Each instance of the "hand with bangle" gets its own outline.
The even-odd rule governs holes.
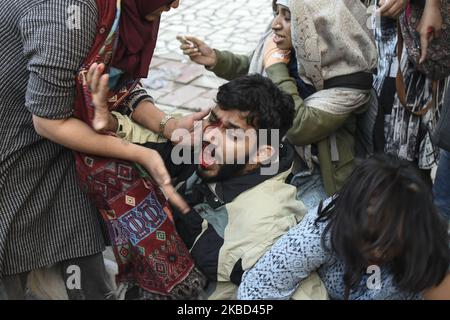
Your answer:
[[[159,129],[159,135],[167,138],[166,134],[165,136],[166,127],[167,123],[172,119],[176,119],[175,118],[172,114],[165,114],[161,120],[160,122]],[[170,135],[168,135],[169,137],[170,139]]]

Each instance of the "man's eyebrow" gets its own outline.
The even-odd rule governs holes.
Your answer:
[[[222,123],[224,127],[231,129],[237,130],[238,129],[243,130],[245,129],[235,123],[228,121],[230,120],[222,121],[214,110],[211,110],[210,114],[210,118],[211,117]]]
[[[244,129],[240,127],[240,126],[228,121],[227,120],[226,127],[233,129]]]
[[[225,127],[232,129],[243,129],[238,125],[229,121],[223,122],[213,110],[211,110],[210,115],[212,118],[216,119],[221,122],[222,122]]]

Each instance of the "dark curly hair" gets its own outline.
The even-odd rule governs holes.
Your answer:
[[[326,208],[319,208],[319,217],[315,223],[329,221],[324,236],[329,232],[332,249],[343,262],[345,266],[344,281],[347,289],[346,294],[347,298],[351,288],[358,284],[367,267],[374,264],[387,266],[392,273],[399,288],[407,292],[419,293],[440,283],[446,275],[450,260],[449,237],[447,231],[448,223],[440,215],[434,204],[431,190],[414,167],[408,163],[392,156],[378,155],[365,161],[357,167],[340,192]]]
[[[266,130],[276,129],[280,131],[280,140],[282,139],[293,124],[295,110],[293,98],[281,91],[269,78],[257,74],[253,74],[237,78],[225,84],[220,87],[217,96],[216,101],[219,107],[224,110],[236,110],[248,112],[247,123],[256,129],[268,129]]]

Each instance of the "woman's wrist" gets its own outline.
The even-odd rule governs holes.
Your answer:
[[[209,70],[213,69],[217,66],[218,60],[218,55],[216,49],[212,49],[212,56],[211,58],[213,61],[211,64],[205,65],[206,69]]]
[[[163,137],[170,141],[173,133],[176,128],[176,126],[177,120],[171,114],[170,117],[166,122],[164,127],[160,133]]]

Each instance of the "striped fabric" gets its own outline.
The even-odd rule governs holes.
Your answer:
[[[377,70],[377,73],[375,77],[373,86],[376,91],[378,96],[381,94],[386,78],[391,77],[396,77],[398,68],[397,47],[397,33],[396,20],[382,17],[380,20],[380,26],[377,26],[374,30],[374,35],[379,55]]]
[[[140,103],[146,101],[154,104],[154,100],[150,95],[145,88],[143,88],[141,84],[139,84],[129,93],[128,97],[126,97],[118,111],[122,114],[127,115],[131,118],[132,114]]]
[[[78,187],[72,152],[37,135],[33,128],[32,114],[47,118],[62,119],[72,115],[75,90],[75,74],[84,56],[88,53],[96,32],[97,13],[95,0],[15,0],[2,2],[0,13],[0,223],[0,277],[36,269],[62,260],[95,254],[103,250],[104,245],[96,210]],[[68,28],[69,9],[72,4],[75,13],[79,12],[80,28]]]

